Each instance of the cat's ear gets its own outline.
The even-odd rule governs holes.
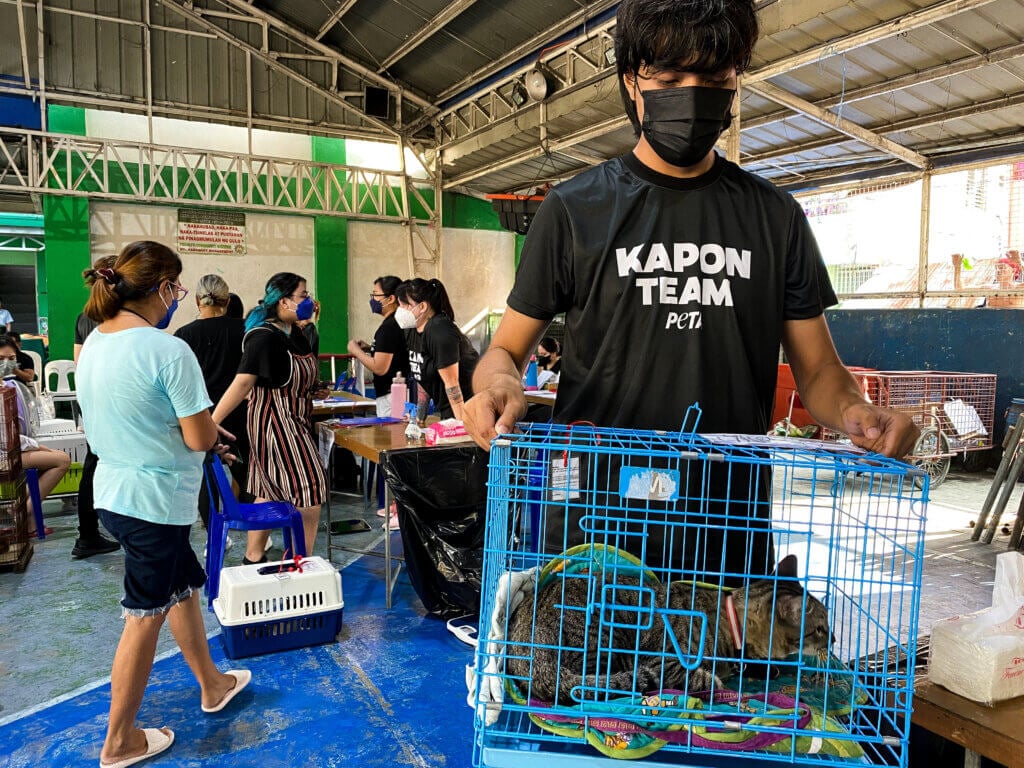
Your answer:
[[[785,624],[792,627],[800,627],[803,615],[803,595],[780,590],[776,592],[775,601],[775,608],[778,618]]]
[[[779,578],[790,578],[794,579],[798,577],[798,563],[795,555],[791,554],[784,558],[779,562],[773,575]]]

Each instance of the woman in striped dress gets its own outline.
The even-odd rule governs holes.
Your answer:
[[[307,292],[305,278],[291,273],[277,273],[267,282],[263,301],[248,317],[238,373],[216,407],[213,417],[218,424],[248,397],[247,424],[251,446],[248,489],[258,501],[273,500],[290,501],[301,511],[304,525],[306,552],[312,554],[327,486],[312,432],[312,399],[318,388],[318,364],[305,336],[295,323],[312,315],[313,301]],[[268,531],[253,531],[248,534],[244,563],[264,562]]]

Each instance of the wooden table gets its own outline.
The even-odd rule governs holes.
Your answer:
[[[404,421],[397,423],[348,428],[338,427],[334,429],[334,446],[344,448],[362,458],[379,465],[382,454],[391,450],[420,447],[426,447],[425,439],[410,440],[405,437],[407,425]],[[386,608],[391,609],[391,593],[401,568],[401,559],[396,557],[400,564],[392,571],[391,538],[392,531],[388,528],[390,516],[386,514],[383,520],[385,549],[384,554],[386,578]],[[377,554],[366,550],[352,550],[346,547],[333,545],[330,529],[331,514],[330,494],[328,494],[328,561],[333,548],[355,551],[365,554]],[[389,511],[391,506],[391,494],[385,482],[384,510]],[[435,417],[427,421],[436,421]]]
[[[351,416],[372,415],[376,414],[376,402],[371,400],[359,401],[345,399],[337,401],[330,401],[319,404],[315,403],[312,412],[313,417],[336,416]]]
[[[368,426],[348,428],[340,427],[334,429],[335,445],[350,450],[355,454],[374,463],[379,463],[381,452],[401,448],[426,446],[425,440],[421,437],[417,440],[408,440],[405,435],[407,425],[404,421],[391,424],[380,424]]]
[[[525,391],[525,398],[528,403],[554,406],[557,393],[553,391],[545,390],[538,390],[534,391]]]
[[[376,400],[357,393],[348,392],[343,390],[335,390],[331,392],[330,396],[347,400],[364,403],[376,403]]]
[[[1012,768],[1024,768],[1024,699],[1019,698],[990,707],[979,704],[951,692],[933,683],[925,676],[918,676],[915,683],[912,723],[966,748],[964,768],[980,765],[980,755]]]

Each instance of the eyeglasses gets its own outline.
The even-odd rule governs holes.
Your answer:
[[[168,280],[168,285],[172,288],[173,294],[173,299],[179,301],[185,297],[189,292],[188,290],[176,282]],[[151,290],[152,293],[159,293],[162,282]]]
[[[384,298],[388,295],[387,294],[370,292],[370,298],[380,299]]]
[[[304,291],[301,293],[295,293],[289,296],[289,298],[293,298],[297,297],[303,299],[310,298],[310,295],[308,291]]]

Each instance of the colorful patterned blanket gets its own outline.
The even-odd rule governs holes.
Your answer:
[[[520,688],[509,679],[506,686],[509,697],[518,704],[530,707],[530,719],[545,731],[576,739],[582,738],[606,756],[628,759],[643,758],[669,744],[729,751],[765,751],[775,753],[823,754],[852,760],[863,760],[863,750],[837,718],[850,713],[865,697],[853,696],[855,674],[834,656],[826,660],[791,658],[779,665],[788,671],[771,680],[734,676],[723,681],[727,687],[738,689],[709,692],[658,691],[599,702],[585,702],[574,708],[558,707],[536,700],[526,700]],[[547,563],[538,577],[538,590],[559,573],[584,574],[609,569],[657,584],[657,577],[631,554],[603,545],[580,545]]]

